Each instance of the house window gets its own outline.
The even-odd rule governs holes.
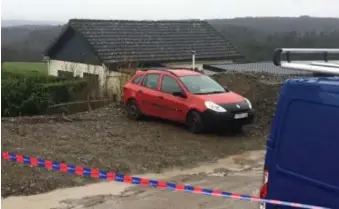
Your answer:
[[[99,80],[99,76],[97,74],[87,73],[83,73],[83,78],[88,82],[92,84],[98,84]]]
[[[74,77],[74,76],[73,72],[66,71],[60,70],[58,70],[58,77],[60,77],[69,79]]]
[[[158,82],[160,75],[158,74],[148,74],[148,76],[147,74],[143,80],[142,85],[142,86],[152,89],[156,90],[157,88]]]

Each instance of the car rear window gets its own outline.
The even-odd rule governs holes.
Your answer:
[[[278,157],[277,161],[280,168],[284,170],[309,179],[333,186],[339,187],[339,168],[338,164],[339,154],[339,124],[336,122],[339,118],[339,107],[337,106],[314,103],[298,100],[294,100],[290,105],[283,124],[280,131],[280,136],[277,142],[278,150]]]

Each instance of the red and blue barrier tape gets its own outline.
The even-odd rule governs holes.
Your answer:
[[[244,200],[254,202],[278,205],[290,206],[290,207],[310,209],[330,209],[328,208],[304,204],[277,200],[265,199],[248,195],[226,192],[199,187],[187,185],[178,184],[162,181],[154,180],[126,175],[115,172],[104,171],[97,169],[87,168],[80,166],[71,165],[66,163],[61,163],[56,161],[46,160],[34,157],[20,155],[6,152],[2,152],[2,159],[22,164],[38,167],[43,167],[51,170],[74,174],[81,176],[105,180],[110,181],[114,181],[144,186],[157,188],[162,189],[166,189],[174,191],[179,191],[192,193],[201,194],[212,196],[216,196],[233,199]]]

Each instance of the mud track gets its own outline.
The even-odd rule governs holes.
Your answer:
[[[195,135],[188,132],[184,127],[163,121],[151,119],[141,122],[129,121],[116,107],[111,106],[85,114],[56,119],[39,117],[38,119],[26,118],[9,120],[3,120],[1,128],[2,132],[2,150],[12,152],[54,160],[85,166],[130,173],[160,172],[162,169],[176,167],[189,167],[204,161],[213,161],[219,158],[246,150],[262,148],[263,142],[262,138],[247,138],[245,132],[236,136],[211,134]],[[44,169],[26,167],[3,161],[2,170],[2,196],[17,195],[27,195],[49,191],[57,188],[81,185],[92,182],[91,180],[64,174],[49,172]]]
[[[211,162],[223,157],[249,150],[263,149],[265,145],[265,140],[274,110],[280,84],[266,84],[258,81],[267,78],[249,75],[227,74],[218,77],[219,82],[242,94],[249,98],[257,112],[257,117],[254,125],[245,128],[243,133],[235,135],[229,134],[209,134],[195,135],[190,133],[182,126],[168,122],[151,119],[140,122],[131,121],[126,118],[121,109],[113,105],[86,113],[77,114],[65,117],[55,116],[45,116],[2,119],[1,129],[2,133],[2,151],[12,152],[75,164],[84,166],[135,174],[154,172],[160,172],[164,169],[191,167],[203,162]],[[2,161],[2,196],[21,195],[30,195],[49,191],[58,188],[77,186],[93,182],[93,180],[47,171],[41,168],[30,168]]]

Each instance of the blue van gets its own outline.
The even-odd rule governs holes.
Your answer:
[[[265,160],[264,176],[263,185],[260,192],[260,196],[264,198],[320,206],[330,208],[339,209],[339,77],[312,77],[301,79],[290,79],[284,82],[281,88],[280,95],[276,108],[275,116],[272,122],[270,133],[267,142],[267,150]],[[260,208],[273,209],[286,209],[291,207],[268,204],[262,204]],[[339,67],[336,72],[339,74]]]

